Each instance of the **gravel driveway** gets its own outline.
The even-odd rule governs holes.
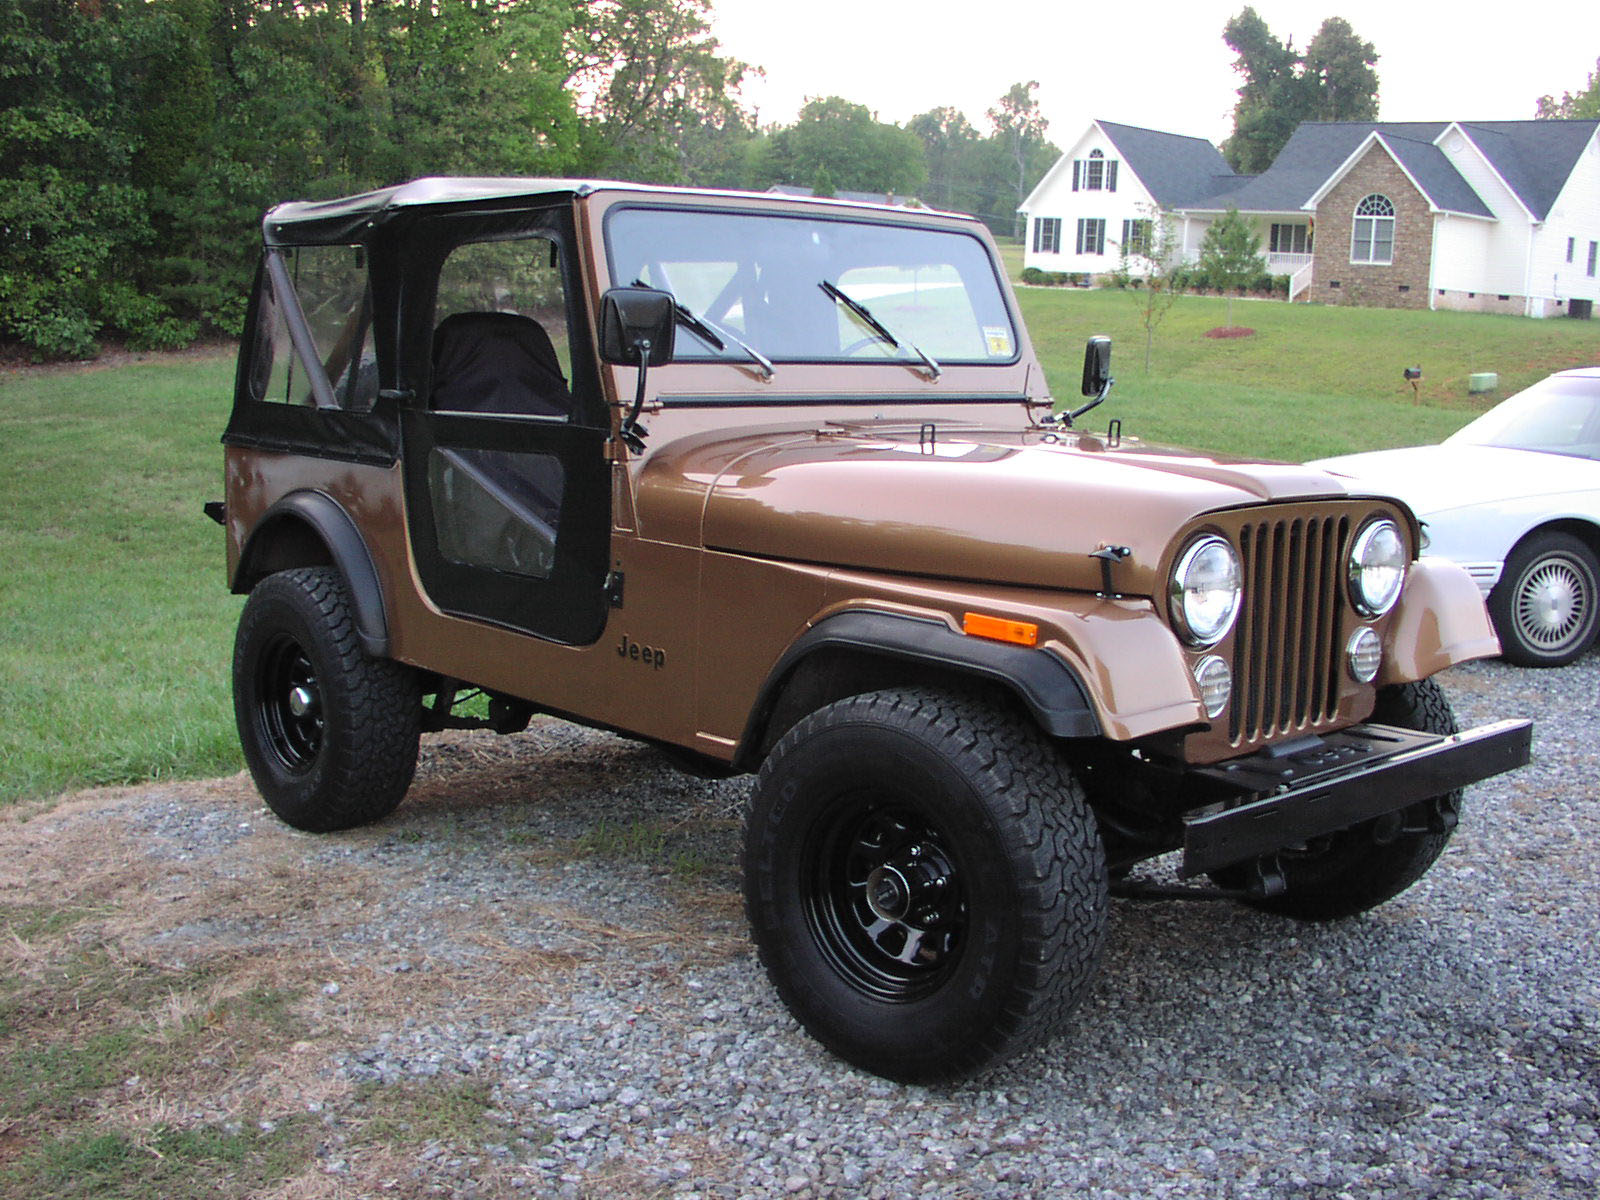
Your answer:
[[[129,952],[177,964],[210,960],[267,964],[296,987],[304,1034],[280,1064],[163,1101],[193,1119],[226,1119],[271,1092],[282,1110],[320,1113],[318,1157],[296,1189],[320,1180],[325,1194],[825,1196],[1594,1196],[1600,1189],[1600,799],[1600,654],[1567,669],[1541,672],[1477,663],[1444,678],[1463,724],[1520,715],[1536,720],[1534,765],[1471,791],[1462,826],[1441,862],[1417,887],[1368,916],[1324,927],[1297,925],[1224,903],[1114,902],[1104,969],[1067,1036],[958,1088],[898,1087],[841,1064],[805,1036],[776,1001],[747,945],[736,889],[737,813],[748,781],[705,784],[674,773],[654,751],[551,721],[514,740],[457,735],[429,741],[413,797],[385,824],[348,835],[310,837],[274,822],[243,778],[91,794],[34,817],[0,820],[0,899],[43,887],[94,895],[118,914],[108,929]],[[354,1137],[353,1098],[385,1085],[460,1077],[488,1086],[496,1138],[436,1139],[401,1157],[376,1158]]]

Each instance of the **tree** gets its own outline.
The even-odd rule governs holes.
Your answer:
[[[914,195],[926,178],[922,146],[915,135],[896,125],[878,122],[867,107],[833,96],[808,100],[794,126],[769,132],[758,159],[756,187],[780,183],[810,187],[824,168],[833,185],[841,190]]]
[[[1347,21],[1336,16],[1325,20],[1309,44],[1301,62],[1301,73],[1298,81],[1303,98],[1305,119],[1320,121],[1376,120],[1378,113],[1379,80],[1374,67],[1379,58],[1373,43],[1361,40]]]
[[[1373,44],[1359,39],[1347,21],[1336,17],[1325,19],[1303,55],[1295,52],[1292,42],[1280,42],[1253,8],[1247,7],[1224,26],[1223,40],[1238,54],[1233,67],[1243,78],[1234,112],[1234,132],[1222,147],[1226,158],[1236,171],[1250,175],[1266,170],[1301,122],[1375,120],[1379,82],[1374,68],[1379,57]]]
[[[258,245],[262,210],[286,198],[321,199],[429,174],[599,174],[733,186],[742,181],[753,130],[736,97],[745,66],[721,54],[709,31],[710,0],[263,0],[0,0],[0,335],[43,357],[88,355],[104,333],[146,345],[179,344],[201,330],[238,332]]]
[[[1130,223],[1120,249],[1119,278],[1131,287],[1142,327],[1145,331],[1144,370],[1149,373],[1155,332],[1178,296],[1179,272],[1182,266],[1181,241],[1171,215],[1157,205],[1148,203],[1137,206],[1144,217]]]
[[[710,32],[711,0],[523,0],[520,6],[575,14],[567,40],[572,59],[570,75],[563,81],[565,90],[595,97],[585,110],[587,165],[600,174],[673,181],[683,172],[676,151],[685,128],[728,128],[747,133],[744,114],[737,101],[737,89],[750,66],[719,53],[719,44]]]
[[[95,336],[105,325],[157,345],[184,331],[167,327],[168,314],[127,283],[151,234],[143,193],[131,181],[139,140],[135,86],[138,52],[149,45],[151,10],[144,6],[37,4],[0,0],[0,181],[0,337],[16,338],[39,357],[84,357],[95,353]]]
[[[913,117],[906,126],[922,143],[928,179],[924,197],[933,207],[949,210],[970,210],[971,202],[964,198],[973,194],[968,179],[974,167],[973,151],[982,139],[964,115],[953,107],[939,107]]]
[[[1260,235],[1235,207],[1230,209],[1210,224],[1203,238],[1198,264],[1200,270],[1208,283],[1225,291],[1227,295],[1227,323],[1231,328],[1234,292],[1253,281],[1263,270]]]
[[[1048,125],[1033,94],[1039,86],[1038,80],[1015,83],[987,114],[995,130],[996,137],[1009,150],[1015,169],[1015,188],[1013,210],[1020,207],[1028,192],[1029,163],[1035,151],[1045,143],[1044,134]],[[1015,216],[1017,233],[1021,233],[1021,214]]]
[[[1575,93],[1564,92],[1559,102],[1549,95],[1541,96],[1537,102],[1536,118],[1545,119],[1600,119],[1600,59],[1596,60],[1596,70],[1589,74],[1585,88]]]

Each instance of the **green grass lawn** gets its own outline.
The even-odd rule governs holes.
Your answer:
[[[179,357],[110,369],[65,369],[0,375],[0,675],[0,802],[75,786],[233,771],[240,761],[232,726],[227,666],[239,603],[225,588],[222,530],[201,514],[201,503],[222,496],[222,449],[218,442],[231,392],[232,359]]]
[[[232,634],[241,602],[224,587],[223,532],[200,514],[201,502],[222,496],[220,435],[231,389],[232,358],[178,356],[119,367],[12,372],[0,381],[0,803],[79,786],[238,770],[228,679]],[[1468,372],[1499,371],[1504,395],[1559,367],[1600,361],[1600,323],[1236,302],[1234,321],[1257,330],[1249,339],[1215,340],[1202,335],[1226,319],[1223,299],[1181,297],[1158,330],[1150,371],[1145,373],[1135,293],[1029,288],[1020,301],[1055,395],[1074,402],[1084,339],[1095,332],[1114,336],[1117,385],[1104,407],[1082,420],[1093,429],[1115,416],[1128,434],[1241,454],[1291,459],[1438,439],[1493,402],[1465,395]],[[1400,370],[1418,363],[1425,370],[1421,403],[1414,403]]]
[[[1023,269],[1024,247],[1020,240],[1012,238],[995,238],[1006,276],[1014,283],[1019,280]]]
[[[1105,405],[1081,422],[1094,429],[1115,416],[1128,434],[1212,450],[1298,461],[1351,451],[1436,441],[1499,400],[1557,369],[1600,362],[1600,323],[1559,318],[1542,320],[1487,315],[1291,305],[1275,301],[1234,301],[1233,324],[1255,329],[1249,338],[1211,339],[1204,333],[1226,323],[1227,300],[1217,297],[1180,296],[1156,330],[1149,372],[1144,370],[1144,337],[1137,291],[1021,287],[1018,300],[1057,401],[1076,403],[1084,339],[1099,332],[1114,337],[1113,370],[1117,383]],[[1467,375],[1485,370],[1499,373],[1501,387],[1493,396],[1468,397]],[[1423,367],[1419,402],[1401,375],[1405,367]]]

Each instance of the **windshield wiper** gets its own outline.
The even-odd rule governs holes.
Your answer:
[[[932,380],[940,379],[942,368],[931,356],[907,339],[898,338],[862,304],[852,298],[829,280],[824,279],[819,282],[819,287],[836,302],[842,304],[894,348],[907,350],[918,357],[929,371]]]
[[[678,322],[688,328],[717,351],[726,351],[727,342],[731,342],[746,354],[762,371],[764,379],[771,379],[775,374],[774,365],[768,358],[729,331],[694,313],[673,296],[675,315]],[[641,280],[636,279],[632,284],[636,287],[650,287]]]

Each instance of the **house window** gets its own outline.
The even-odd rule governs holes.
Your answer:
[[[1588,257],[1586,274],[1590,277],[1595,277],[1597,268],[1597,255],[1600,255],[1600,242],[1590,241],[1588,249]]]
[[[1353,224],[1351,263],[1391,264],[1393,260],[1395,209],[1389,198],[1379,194],[1369,194],[1356,206]]]
[[[1275,223],[1270,226],[1269,251],[1275,254],[1308,254],[1312,252],[1313,240],[1311,231],[1307,224]]]
[[[1035,220],[1032,249],[1037,253],[1059,253],[1061,248],[1061,218],[1040,218]]]
[[[1147,255],[1150,251],[1153,243],[1153,222],[1148,219],[1124,219],[1122,223],[1122,250],[1124,255],[1129,256]]]
[[[1118,160],[1107,160],[1101,150],[1092,150],[1087,159],[1074,160],[1072,190],[1103,190],[1113,192],[1117,191]]]
[[[1076,252],[1081,255],[1103,255],[1105,239],[1105,220],[1097,218],[1078,219]]]

